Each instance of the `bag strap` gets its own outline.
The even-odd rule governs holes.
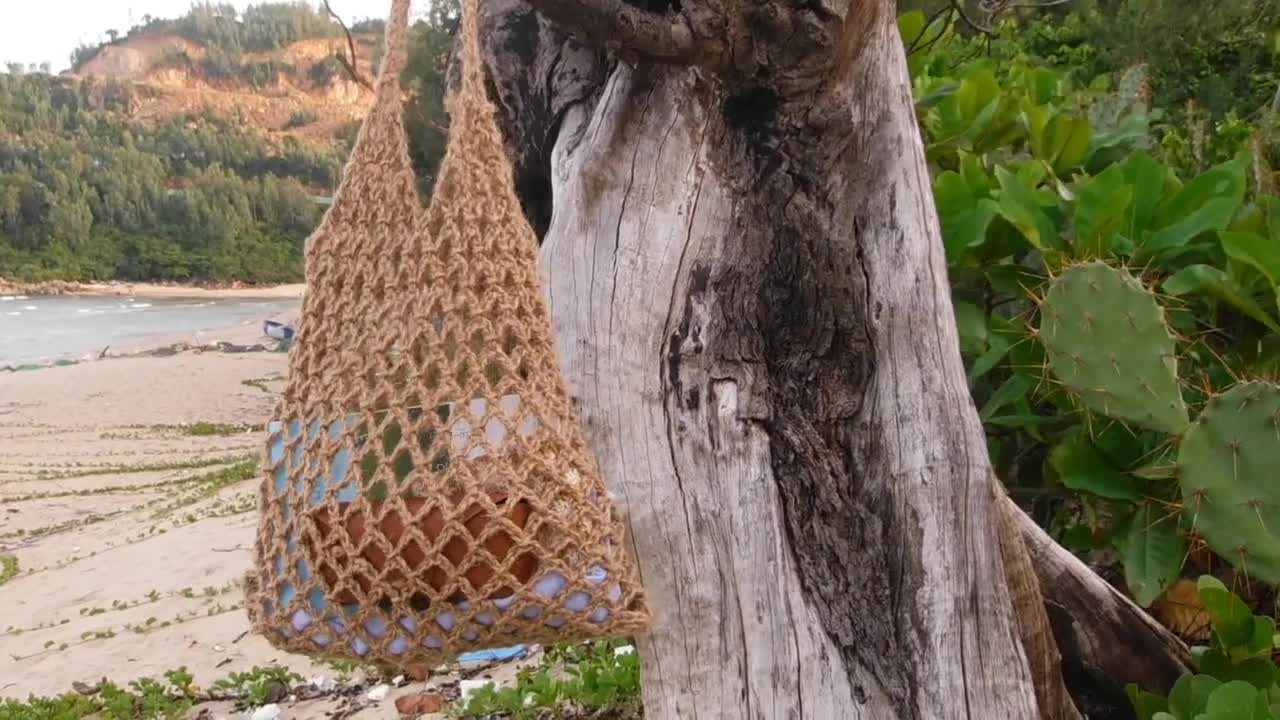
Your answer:
[[[375,87],[375,104],[369,116],[382,115],[392,111],[398,114],[402,111],[402,94],[400,90],[400,78],[407,64],[408,44],[408,22],[411,0],[393,0],[391,12],[385,29],[384,54]]]
[[[402,116],[404,102],[399,80],[407,64],[410,0],[394,0],[385,30],[384,53],[379,74],[374,84],[374,103],[361,125],[333,201],[321,224],[308,241],[307,254],[308,282],[320,282],[349,274],[350,269],[332,256],[339,254],[360,254],[377,258],[398,244],[391,236],[401,238],[422,206],[416,194],[416,182]],[[375,227],[394,228],[393,232],[373,232]],[[358,234],[337,228],[362,228]]]
[[[491,106],[485,86],[484,67],[481,49],[479,11],[479,0],[463,0],[462,5],[460,32],[462,36],[461,58],[462,64],[462,82],[460,94],[464,104],[478,103],[483,106]]]

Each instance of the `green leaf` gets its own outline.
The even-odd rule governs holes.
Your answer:
[[[1254,687],[1243,681],[1231,681],[1217,688],[1209,697],[1204,713],[1198,717],[1208,720],[1272,720],[1265,702],[1265,696],[1260,693],[1258,688]]]
[[[990,418],[1001,409],[1013,402],[1027,395],[1032,386],[1030,381],[1020,375],[1012,375],[994,392],[980,411],[980,416],[984,421]]]
[[[1186,552],[1186,541],[1179,531],[1176,520],[1162,517],[1158,509],[1148,502],[1141,505],[1134,517],[1124,548],[1124,563],[1126,582],[1136,602],[1143,607],[1148,607],[1178,577]]]
[[[956,172],[948,171],[939,175],[934,185],[934,194],[946,252],[949,261],[961,259],[966,249],[981,246],[986,238],[987,229],[997,213],[997,204],[988,198],[977,196],[964,178]]]
[[[1275,647],[1274,643],[1276,626],[1275,620],[1269,616],[1254,615],[1253,620],[1253,633],[1248,642],[1241,650],[1240,657],[1235,659],[1244,659],[1250,657],[1270,657],[1272,651]]]
[[[1141,496],[1140,489],[1135,479],[1113,468],[1098,451],[1083,431],[1075,431],[1050,451],[1049,462],[1065,487],[1085,491],[1110,499],[1135,500]]]
[[[1261,273],[1268,281],[1275,293],[1280,297],[1280,241],[1254,233],[1222,231],[1218,233],[1224,250],[1231,259],[1253,267]]]
[[[1179,720],[1193,720],[1200,713],[1204,711],[1213,692],[1222,685],[1222,681],[1207,675],[1198,674],[1194,675],[1184,675],[1178,678],[1170,692],[1168,699],[1168,709]]]
[[[1052,167],[1055,175],[1061,176],[1082,163],[1087,156],[1092,135],[1090,123],[1086,118],[1073,116],[1065,112],[1060,112],[1050,119],[1041,134],[1038,148],[1033,146],[1033,153]]]
[[[958,301],[953,304],[962,352],[972,355],[981,354],[987,347],[990,334],[986,313],[975,305],[967,302]]]
[[[990,339],[990,346],[988,350],[975,359],[972,366],[967,373],[967,379],[970,384],[984,376],[999,364],[1009,352],[1012,343],[1000,335],[992,335]]]
[[[1150,119],[1145,113],[1131,113],[1120,119],[1115,126],[1105,129],[1095,129],[1089,152],[1089,166],[1097,165],[1101,167],[1104,162],[1108,164],[1119,161],[1125,148],[1130,147],[1150,136]]]
[[[976,155],[962,151],[958,153],[959,167],[959,172],[975,197],[988,197],[995,186],[980,157]]]
[[[898,27],[903,43],[909,46],[921,36],[925,29],[927,19],[924,13],[918,10],[908,11],[898,16]]]
[[[1277,666],[1268,658],[1252,658],[1239,662],[1233,662],[1220,648],[1207,649],[1198,660],[1198,666],[1201,672],[1224,681],[1241,681],[1258,688],[1268,688],[1277,682]]]
[[[1024,237],[1037,249],[1054,248],[1060,247],[1056,230],[1051,220],[1041,207],[1033,188],[1023,184],[1016,176],[1001,167],[997,167],[995,171],[1000,188],[1000,193],[997,203],[997,210],[1001,216],[1019,230]]]
[[[1163,713],[1167,714],[1169,707],[1165,698],[1140,689],[1135,683],[1130,683],[1125,686],[1126,692],[1137,714],[1139,720],[1155,720],[1158,714]]]
[[[1126,181],[1123,168],[1114,164],[1102,173],[1090,179],[1078,192],[1075,211],[1073,244],[1078,257],[1107,257],[1111,250],[1111,238],[1124,225],[1133,197],[1133,191]]]
[[[1045,105],[1032,105],[1024,103],[1021,115],[1021,120],[1027,131],[1028,141],[1034,156],[1040,159],[1044,160],[1044,151],[1046,130],[1051,119],[1052,108]]]
[[[1181,247],[1202,233],[1226,228],[1242,204],[1246,188],[1246,166],[1242,161],[1244,157],[1216,166],[1193,180],[1155,209],[1155,231],[1139,246],[1140,258],[1150,258],[1168,250]]]
[[[1061,97],[1065,77],[1062,73],[1046,68],[1027,65],[1020,68],[1011,74],[1007,86],[1018,96],[1034,106],[1043,106],[1051,103]]]
[[[1250,641],[1254,633],[1253,614],[1246,604],[1226,587],[1222,582],[1212,575],[1202,575],[1198,581],[1198,592],[1201,602],[1211,615],[1214,631],[1221,644],[1227,648],[1246,646]]]
[[[1146,231],[1150,228],[1156,207],[1164,193],[1167,174],[1167,169],[1148,154],[1142,151],[1137,151],[1130,156],[1124,164],[1124,173],[1127,184],[1132,188],[1133,200],[1127,220],[1127,234],[1134,242],[1139,242]]]
[[[1022,266],[1010,263],[1003,263],[988,267],[985,271],[986,280],[991,287],[998,292],[1017,297],[1028,298],[1028,291],[1033,291],[1045,282],[1045,278]]]
[[[1267,701],[1273,718],[1280,718],[1280,686],[1274,685],[1263,691],[1267,696]]]
[[[934,122],[932,128],[937,144],[954,142],[963,139],[971,141],[983,131],[998,107],[1001,92],[999,84],[990,68],[982,67],[971,71],[962,79],[958,89],[937,104],[933,118]]]
[[[1212,298],[1229,304],[1280,334],[1280,324],[1255,301],[1235,280],[1219,269],[1205,265],[1193,265],[1184,268],[1163,282],[1161,288],[1168,294],[1177,296],[1191,294],[1196,294]]]

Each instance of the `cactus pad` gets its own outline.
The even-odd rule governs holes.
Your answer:
[[[1040,338],[1054,376],[1092,411],[1150,429],[1176,434],[1187,428],[1188,416],[1179,387],[1175,354],[1175,340],[1152,293],[1126,271],[1097,261],[1071,266],[1054,279],[1041,308]]]
[[[1215,552],[1252,577],[1271,583],[1280,583],[1280,386],[1255,381],[1243,383],[1211,399],[1180,442],[1178,457],[1179,478],[1186,517]]]

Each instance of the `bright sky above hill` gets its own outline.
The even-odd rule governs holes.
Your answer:
[[[191,5],[193,0],[0,0],[0,63],[19,62],[26,64],[48,62],[55,73],[69,68],[72,50],[81,44],[93,44],[106,39],[106,30],[115,29],[124,33],[145,15],[168,18],[184,14]],[[330,6],[347,22],[371,17],[385,18],[391,5],[390,0],[330,0]],[[426,2],[419,0],[414,4],[415,16],[425,11]],[[231,0],[239,9],[251,4],[250,0]]]

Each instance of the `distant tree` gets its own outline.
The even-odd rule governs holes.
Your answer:
[[[62,278],[77,280],[121,279],[239,279],[254,282],[279,282],[300,278],[302,243],[320,217],[321,208],[310,200],[310,188],[330,192],[340,170],[340,156],[293,142],[278,150],[257,133],[229,120],[204,113],[175,118],[155,125],[134,124],[120,114],[132,97],[129,85],[112,81],[97,84],[91,78],[67,88],[49,76],[18,74],[0,76],[0,275],[28,281]]]

